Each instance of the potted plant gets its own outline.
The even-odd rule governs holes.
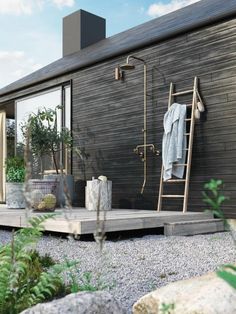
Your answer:
[[[29,116],[28,120],[22,127],[23,135],[29,134],[30,149],[33,156],[33,160],[37,162],[40,166],[40,172],[43,176],[44,172],[49,174],[44,175],[43,181],[47,184],[52,184],[52,181],[59,181],[59,189],[57,193],[58,204],[64,203],[64,184],[61,176],[60,175],[61,169],[59,153],[63,150],[69,150],[72,146],[72,138],[70,132],[67,128],[58,129],[58,113],[62,108],[58,105],[55,109],[45,108],[39,109],[37,113]],[[73,195],[73,176],[66,174],[65,177],[71,199]],[[53,161],[53,166],[54,170],[45,171],[43,161],[46,157]],[[39,180],[31,180],[31,184],[39,185]]]
[[[7,208],[17,209],[24,208],[25,208],[25,200],[23,191],[24,191],[25,168],[25,166],[23,158],[17,156],[15,157],[11,157],[7,158],[6,163],[6,204]]]

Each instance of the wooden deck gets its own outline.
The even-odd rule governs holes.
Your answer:
[[[107,211],[105,227],[106,232],[145,229],[163,227],[165,222],[172,222],[196,220],[207,219],[213,218],[211,213],[199,212],[186,212],[188,213],[164,211],[161,212],[145,210],[121,209],[114,209],[108,212]],[[82,208],[73,208],[71,212],[65,212],[61,209],[54,212],[59,215],[53,219],[49,219],[45,224],[45,230],[54,232],[67,233],[72,233],[80,235],[94,233],[96,226],[96,212],[92,212]],[[25,210],[18,210],[8,209],[4,206],[0,204],[0,226],[17,227],[26,227],[26,217]],[[43,214],[30,212],[30,216],[41,215]]]

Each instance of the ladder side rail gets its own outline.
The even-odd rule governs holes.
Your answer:
[[[157,210],[159,213],[162,209],[162,202],[163,186],[163,174],[164,172],[163,163],[162,163],[160,179],[159,191],[158,200]],[[174,85],[171,81],[170,85],[169,94],[168,105],[168,109],[169,109],[171,105],[173,100]]]
[[[159,213],[162,209],[162,202],[163,186],[163,175],[164,169],[162,164],[161,172],[160,181],[159,189],[158,202],[157,210]]]
[[[189,138],[187,160],[186,175],[186,179],[184,191],[184,192],[183,213],[187,212],[188,199],[189,191],[190,174],[192,158],[193,138],[194,134],[195,120],[195,116],[194,112],[197,104],[197,93],[198,83],[198,79],[196,76],[194,79],[194,83],[193,94],[192,103],[191,118],[190,129],[189,134],[190,132]]]

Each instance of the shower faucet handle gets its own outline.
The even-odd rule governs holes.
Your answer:
[[[144,157],[144,150],[148,148],[150,152],[151,152],[155,155],[158,156],[160,155],[160,151],[156,149],[155,145],[153,144],[148,144],[144,145],[137,145],[133,150],[134,153],[138,155],[142,158]]]

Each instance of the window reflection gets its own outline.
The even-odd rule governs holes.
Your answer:
[[[16,139],[17,143],[19,143],[23,142],[23,136],[21,131],[21,127],[22,123],[26,122],[30,114],[35,113],[37,113],[38,109],[48,108],[53,109],[57,108],[56,107],[56,106],[61,105],[61,88],[59,88],[46,93],[45,93],[37,95],[24,99],[16,101]],[[58,120],[61,121],[60,117]],[[61,128],[61,123],[60,126]]]
[[[71,90],[70,86],[66,86],[64,90],[65,92],[65,127],[67,127],[70,131],[71,127]]]
[[[29,115],[33,113],[37,113],[39,109],[43,109],[45,108],[54,110],[57,106],[61,106],[66,109],[62,111],[58,109],[58,114],[57,121],[58,125],[57,127],[59,131],[64,126],[70,129],[71,125],[70,121],[71,119],[71,105],[70,101],[71,97],[71,89],[69,85],[60,87],[38,94],[22,99],[17,100],[15,104],[16,108],[16,146],[23,142],[23,135],[21,130],[21,126],[28,120]],[[33,173],[36,178],[37,176],[36,174],[41,172],[44,170],[53,170],[53,163],[49,158],[45,158],[42,162],[40,166],[36,161],[32,160],[33,168]],[[68,167],[70,156],[68,156],[68,152],[62,152],[58,155],[58,159],[63,162],[63,166],[69,170]]]

